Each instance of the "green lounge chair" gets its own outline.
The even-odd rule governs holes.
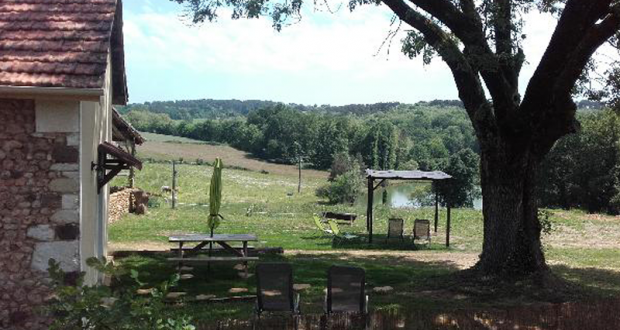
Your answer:
[[[345,240],[349,240],[358,238],[358,236],[346,233],[341,232],[337,222],[333,220],[329,220],[328,222],[335,238],[336,238],[341,242]]]
[[[334,235],[334,234],[333,230],[325,228],[322,222],[321,223],[321,219],[317,214],[313,215],[314,222],[316,227],[321,233],[324,237],[326,234],[330,235]]]

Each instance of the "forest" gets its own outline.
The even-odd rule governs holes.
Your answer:
[[[382,103],[371,105],[325,106],[302,106],[265,101],[199,100],[195,101],[157,102],[130,106],[121,110],[132,124],[141,131],[180,136],[205,141],[227,144],[268,161],[292,164],[300,161],[306,166],[318,169],[352,168],[350,164],[342,164],[343,160],[354,161],[357,169],[441,170],[453,175],[455,179],[450,189],[442,189],[454,206],[471,206],[479,179],[479,149],[473,129],[460,101],[438,100],[411,105],[398,103]],[[560,140],[547,157],[538,174],[539,186],[538,196],[542,207],[565,208],[580,208],[592,212],[605,212],[617,215],[620,211],[620,120],[618,112],[603,108],[596,102],[582,101],[578,116],[583,130]],[[206,103],[214,106],[205,109]]]

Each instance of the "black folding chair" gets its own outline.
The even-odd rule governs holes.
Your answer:
[[[329,314],[341,312],[357,312],[366,315],[368,312],[368,297],[365,293],[365,273],[364,269],[358,267],[338,266],[331,266],[328,271],[327,292],[325,302],[325,313]]]
[[[259,263],[256,267],[257,291],[257,296],[255,314],[258,320],[263,312],[291,312],[295,319],[295,326],[297,329],[298,316],[300,313],[299,304],[300,296],[294,292],[293,285],[293,278],[291,265],[287,263]]]

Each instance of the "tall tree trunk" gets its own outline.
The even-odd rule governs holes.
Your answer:
[[[536,173],[539,163],[529,150],[515,152],[513,147],[501,146],[490,152],[483,150],[481,157],[481,181],[483,197],[484,233],[483,252],[478,263],[477,267],[485,273],[490,274],[500,274],[524,275],[546,270],[547,268],[541,246],[540,238],[541,228],[537,214],[537,204],[535,196],[535,181]]]

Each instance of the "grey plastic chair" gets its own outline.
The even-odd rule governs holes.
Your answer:
[[[431,244],[431,233],[430,229],[431,227],[430,222],[429,220],[421,219],[416,219],[414,222],[413,234],[413,238],[414,244],[416,239],[426,239],[428,243],[429,248]]]
[[[328,271],[327,288],[327,292],[325,300],[325,313],[330,314],[340,312],[356,312],[364,314],[368,314],[368,297],[365,293],[365,270],[359,267],[337,266],[331,266]]]
[[[389,238],[399,238],[404,241],[404,220],[401,218],[390,218],[388,222],[388,231],[386,239],[386,243]]]

